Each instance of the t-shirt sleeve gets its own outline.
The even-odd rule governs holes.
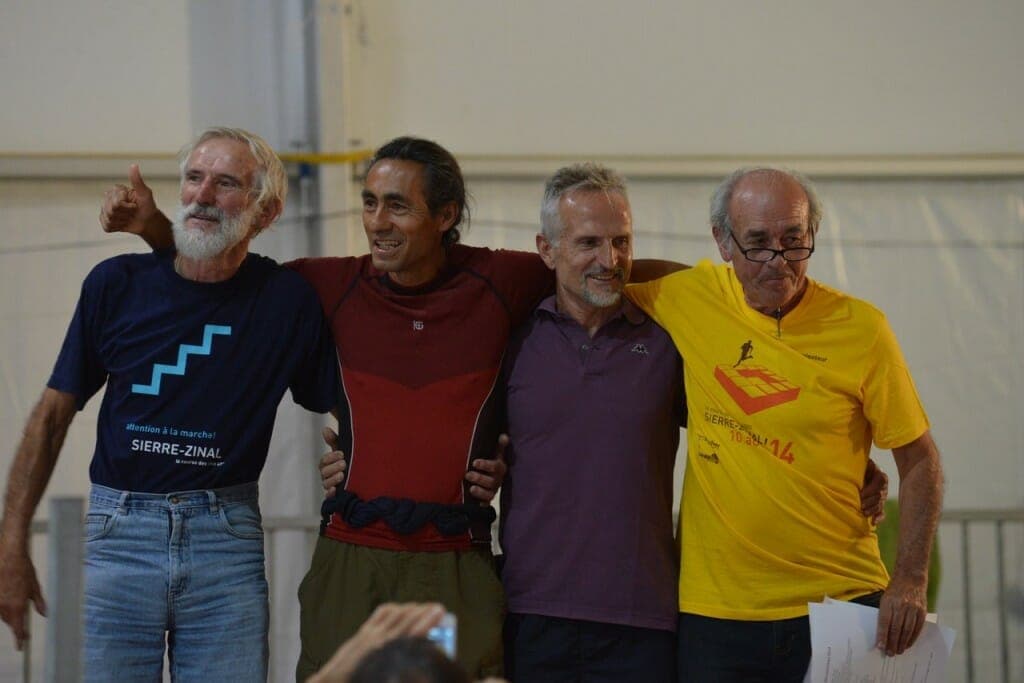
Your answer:
[[[325,315],[330,316],[358,277],[360,270],[360,259],[353,257],[318,257],[316,258],[300,258],[283,264],[284,267],[297,273],[312,286],[315,291]]]
[[[631,283],[626,286],[625,293],[630,300],[656,322],[664,326],[659,315],[659,299],[665,284],[672,276],[668,276],[642,283]]]
[[[321,413],[327,412],[337,404],[340,388],[339,370],[334,342],[319,304],[311,289],[304,287],[302,302],[303,312],[300,323],[300,333],[305,343],[297,347],[304,350],[290,382],[290,387],[294,401],[308,410]]]
[[[542,299],[554,293],[555,285],[554,271],[548,268],[538,254],[529,252],[508,250],[498,250],[493,252],[495,261],[494,276],[495,282],[504,296],[512,317],[513,326],[521,325]]]
[[[882,316],[879,323],[879,330],[869,357],[869,364],[862,389],[865,416],[872,426],[874,443],[880,449],[891,449],[906,445],[922,435],[930,426],[898,343],[886,319]]]
[[[82,410],[87,402],[106,382],[108,374],[100,356],[98,333],[100,329],[101,310],[106,270],[102,263],[90,273],[83,284],[78,302],[53,371],[47,383],[47,387],[76,396],[77,410]]]

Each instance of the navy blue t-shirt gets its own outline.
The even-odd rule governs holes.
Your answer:
[[[277,407],[287,388],[296,402],[312,411],[325,412],[335,404],[340,386],[336,353],[313,288],[299,276],[266,257],[250,254],[232,279],[217,283],[196,283],[180,277],[173,268],[173,251],[118,256],[98,264],[84,280],[81,297],[48,386],[76,396],[79,410],[104,383],[108,384],[98,419],[96,447],[90,468],[91,481],[114,489],[156,493],[216,488],[257,481],[266,459]]]

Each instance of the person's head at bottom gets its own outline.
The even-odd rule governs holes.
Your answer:
[[[353,671],[349,679],[349,683],[469,683],[469,677],[459,664],[449,658],[432,642],[424,638],[402,637],[390,641],[365,655]]]

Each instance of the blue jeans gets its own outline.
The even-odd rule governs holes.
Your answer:
[[[119,491],[93,484],[85,527],[84,656],[84,681],[158,681],[161,676],[166,645],[172,681],[266,681],[268,658],[268,590],[265,576],[262,527],[256,483],[220,489],[166,494],[144,494]]]

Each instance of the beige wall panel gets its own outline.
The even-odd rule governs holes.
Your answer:
[[[0,151],[34,152],[176,150],[190,135],[190,109],[187,16],[187,0],[90,0],[82,3],[70,0],[5,0],[0,11],[0,81],[3,85],[4,103],[0,110]]]
[[[790,0],[782,2],[641,2],[524,0],[517,2],[454,0],[359,0],[349,3],[353,40],[352,132],[368,146],[405,132],[435,137],[460,154],[662,154],[817,155],[1000,153],[1024,151],[1024,91],[1017,86],[1024,50],[1018,31],[1024,23],[1024,4],[1016,0],[938,0],[926,3],[857,2]]]

